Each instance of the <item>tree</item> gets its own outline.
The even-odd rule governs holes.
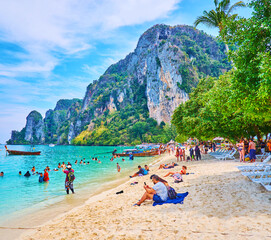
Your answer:
[[[218,0],[214,0],[215,8],[215,10],[212,10],[208,12],[206,11],[203,12],[203,16],[200,16],[195,20],[194,25],[196,27],[201,23],[205,24],[210,27],[218,27],[220,32],[221,32],[224,27],[223,21],[229,19],[234,19],[238,16],[235,14],[231,15],[231,14],[236,8],[240,7],[244,7],[246,6],[243,1],[240,1],[231,6],[230,5],[230,0],[223,0],[219,3]]]

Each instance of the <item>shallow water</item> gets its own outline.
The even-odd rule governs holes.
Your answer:
[[[94,190],[97,190],[100,185],[115,180],[124,176],[133,171],[137,171],[137,165],[148,163],[152,158],[136,158],[132,162],[127,156],[124,162],[119,158],[110,161],[111,153],[115,148],[120,152],[130,147],[102,147],[80,146],[58,146],[52,147],[39,145],[35,147],[35,151],[41,151],[41,156],[18,156],[6,155],[4,145],[0,145],[0,172],[4,171],[4,177],[0,177],[0,214],[3,220],[17,213],[22,212],[27,209],[40,209],[51,205],[63,200],[66,195],[64,187],[64,183],[66,175],[60,170],[56,172],[52,170],[57,167],[59,162],[72,162],[72,167],[75,171],[75,175],[74,188],[77,193]],[[32,175],[28,178],[23,176],[27,170],[29,172],[34,165],[37,172],[42,172],[47,165],[51,168],[49,175],[50,181],[47,183],[39,183],[38,180],[39,175]],[[8,146],[9,149],[16,150],[29,151],[31,146],[14,146]],[[116,163],[118,162],[121,167],[121,173],[117,173]],[[98,161],[93,161],[91,157],[97,157],[103,163],[98,163]],[[87,165],[79,164],[79,161],[84,158]],[[17,173],[22,170],[22,177]],[[74,164],[77,158],[78,164]]]

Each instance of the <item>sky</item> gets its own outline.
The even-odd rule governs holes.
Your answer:
[[[4,143],[9,139],[12,130],[20,130],[25,126],[27,115],[33,110],[37,110],[44,116],[47,109],[53,109],[59,99],[83,98],[87,87],[92,81],[99,78],[111,64],[116,63],[135,49],[139,37],[149,28],[156,24],[166,24],[174,26],[180,24],[193,25],[195,18],[203,14],[204,9],[208,11],[214,8],[213,0],[56,0],[19,0],[5,1],[1,0],[0,6],[0,143]],[[212,35],[217,36],[217,30],[208,28],[199,24],[198,28]],[[241,16],[250,17],[252,11],[248,8],[235,11]],[[238,1],[231,0],[232,4]]]

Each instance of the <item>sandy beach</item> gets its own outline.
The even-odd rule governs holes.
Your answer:
[[[115,188],[90,198],[84,205],[70,210],[44,224],[22,234],[19,239],[271,239],[270,223],[271,219],[271,194],[259,185],[251,182],[240,174],[236,166],[240,165],[238,161],[217,161],[206,155],[202,161],[182,162],[174,170],[180,170],[184,163],[188,168],[188,172],[193,174],[185,175],[183,183],[174,183],[171,177],[165,178],[178,193],[189,192],[183,204],[167,204],[153,207],[151,201],[146,201],[139,207],[133,206],[144,193],[143,185],[145,181],[151,186],[150,175],[156,174],[162,177],[169,171],[164,169],[158,170],[159,163],[176,161],[174,156],[163,155],[150,168],[150,174],[146,176],[130,179],[125,183]],[[129,185],[137,180],[138,185]],[[123,194],[115,194],[123,189]]]

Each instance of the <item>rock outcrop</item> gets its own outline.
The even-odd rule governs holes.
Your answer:
[[[106,136],[119,139],[106,144],[121,143],[129,143],[133,137],[137,136],[138,141],[143,139],[142,135],[133,135],[127,124],[145,121],[150,118],[154,119],[157,123],[170,123],[173,112],[178,105],[186,101],[192,88],[196,86],[200,78],[208,76],[216,77],[231,68],[226,59],[225,45],[208,35],[189,26],[178,26],[156,25],[149,29],[140,37],[136,49],[124,59],[110,66],[98,80],[94,80],[87,88],[83,101],[73,100],[60,100],[54,110],[49,110],[46,114],[43,125],[39,122],[39,131],[34,133],[41,139],[45,139],[45,143],[56,142],[60,144],[71,143],[76,138],[80,143],[93,144],[104,144],[103,140],[96,142],[89,140],[94,133],[102,140]],[[111,130],[105,125],[112,124],[116,118],[111,116],[120,116],[119,120],[126,118],[120,129],[128,129],[120,137],[118,131]],[[25,139],[29,139],[33,134],[26,126]],[[153,138],[153,133],[146,132],[144,136],[149,139]],[[148,123],[154,123],[151,119]]]

